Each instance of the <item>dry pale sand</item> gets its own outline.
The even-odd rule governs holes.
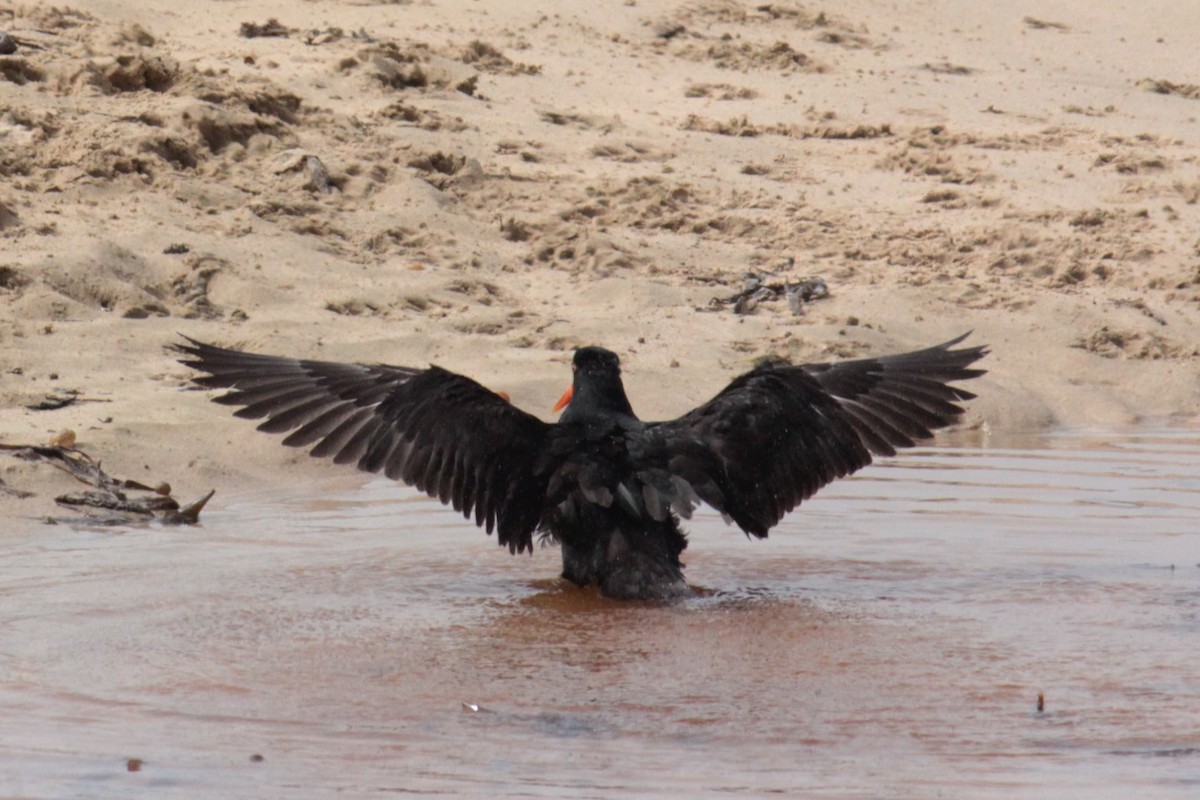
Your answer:
[[[596,342],[621,353],[634,403],[644,417],[672,416],[703,400],[767,353],[802,361],[879,354],[931,344],[967,330],[994,348],[965,426],[979,441],[1048,426],[1111,426],[1196,419],[1200,371],[1200,84],[1200,5],[1173,1],[1057,3],[1051,19],[1034,2],[843,2],[838,4],[636,0],[585,4],[443,0],[386,3],[283,0],[165,4],[151,0],[100,0],[64,7],[0,2],[0,25],[18,46],[0,59],[0,443],[42,443],[65,427],[115,475],[172,482],[183,500],[211,487],[228,493],[322,468],[186,388],[189,374],[163,349],[178,333],[267,352],[412,365],[434,363],[470,374],[544,417],[566,382],[570,348]],[[707,309],[711,299],[736,293],[751,269],[775,281],[821,276],[832,294],[793,317],[784,301],[764,302],[749,316]],[[65,477],[0,454],[0,478],[35,497],[0,496],[0,518],[9,526],[48,512]],[[26,407],[73,389],[79,400],[57,411]]]

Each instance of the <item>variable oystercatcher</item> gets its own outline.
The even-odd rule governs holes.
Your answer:
[[[870,464],[873,454],[890,456],[958,419],[972,393],[948,384],[985,373],[970,366],[988,352],[981,346],[953,349],[966,335],[927,349],[885,357],[802,365],[766,364],[740,376],[708,402],[672,421],[643,422],[635,415],[623,387],[618,355],[601,347],[585,347],[574,352],[572,385],[556,408],[567,407],[557,423],[544,422],[471,379],[433,365],[425,369],[293,359],[225,349],[190,339],[177,347],[182,363],[208,374],[195,380],[200,386],[231,389],[215,401],[240,407],[235,416],[262,420],[259,431],[288,434],[283,445],[313,448],[309,452],[413,485],[482,525],[513,553],[532,550],[534,534],[561,544],[564,577],[579,585],[598,584],[602,593],[619,598],[669,598],[688,594],[679,557],[687,543],[678,521],[704,502],[751,536],[763,538],[782,517],[826,484]]]

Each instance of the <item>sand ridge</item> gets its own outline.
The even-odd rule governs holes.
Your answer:
[[[702,401],[766,354],[804,361],[878,354],[931,344],[970,329],[994,349],[965,426],[978,438],[1054,425],[1107,426],[1195,418],[1200,387],[1200,174],[1197,166],[1200,56],[1180,32],[1197,29],[1200,11],[1178,3],[1065,3],[1047,20],[1013,7],[980,9],[977,4],[769,3],[712,0],[559,6],[526,2],[232,2],[166,10],[147,0],[100,0],[61,6],[0,2],[0,25],[18,46],[0,62],[0,440],[39,443],[66,427],[114,472],[221,490],[286,479],[317,467],[208,402],[163,348],[177,335],[306,357],[442,366],[472,375],[543,417],[565,384],[570,349],[597,342],[621,353],[634,406],[646,417],[673,416]],[[710,308],[710,300],[740,292],[749,271],[775,282],[821,276],[831,291],[796,317],[785,302],[762,302],[747,316]],[[40,472],[6,458],[0,476],[39,495],[0,503],[0,515],[38,515],[52,494]],[[55,412],[26,408],[69,389],[81,400]]]

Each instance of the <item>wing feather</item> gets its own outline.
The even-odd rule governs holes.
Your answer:
[[[798,366],[764,366],[736,378],[712,400],[675,420],[648,424],[641,447],[702,500],[736,522],[746,533],[762,537],[785,515],[824,486],[869,464],[873,455],[892,455],[954,422],[964,411],[960,403],[975,396],[951,383],[985,374],[971,365],[988,353],[985,347],[954,348],[966,335],[940,345],[894,356]]]
[[[336,457],[362,428],[369,422],[372,412],[371,407],[353,409],[330,433],[319,441],[310,451],[310,455],[317,457]]]
[[[360,469],[404,481],[462,512],[490,533],[497,529],[499,542],[515,552],[532,549],[532,535],[541,518],[546,479],[538,466],[548,426],[469,378],[435,367],[425,369],[293,359],[225,349],[190,339],[176,346],[183,363],[203,373],[194,380],[201,387],[230,389],[215,401],[239,407],[235,416],[264,420],[258,429],[271,433],[288,433],[284,445],[309,447],[311,456],[332,457],[335,463],[353,463]]]
[[[337,401],[318,393],[309,393],[304,401],[290,408],[273,413],[268,420],[258,426],[258,430],[268,433],[281,433],[289,431],[306,421],[320,416],[332,406],[338,405]]]
[[[354,413],[355,407],[351,401],[341,401],[333,404],[330,408],[309,421],[302,423],[281,442],[286,446],[297,447],[307,446],[326,436],[344,422],[348,417]]]

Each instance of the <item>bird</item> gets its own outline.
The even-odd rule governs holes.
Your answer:
[[[532,552],[535,540],[561,546],[563,579],[582,587],[596,585],[602,595],[620,599],[673,600],[691,595],[680,557],[688,543],[681,525],[703,503],[753,538],[760,538],[819,489],[870,464],[874,456],[892,456],[958,420],[974,394],[952,384],[986,374],[972,365],[989,353],[987,345],[957,347],[970,333],[925,349],[887,356],[795,365],[769,360],[736,377],[710,400],[670,421],[641,421],[624,390],[619,355],[600,346],[581,347],[572,354],[572,383],[553,410],[563,412],[555,422],[546,422],[469,377],[434,365],[423,368],[301,359],[238,351],[185,337],[173,346],[179,362],[201,373],[192,380],[201,387],[229,390],[213,400],[239,408],[236,417],[260,420],[259,431],[285,435],[283,445],[310,448],[310,454],[408,484],[462,513],[513,553]]]

